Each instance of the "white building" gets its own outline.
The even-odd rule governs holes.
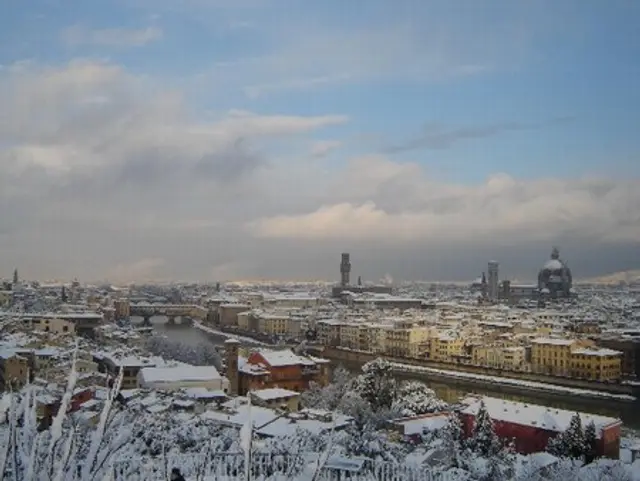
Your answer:
[[[141,369],[138,375],[138,385],[143,388],[167,391],[174,391],[187,388],[201,387],[211,390],[217,390],[228,392],[229,382],[225,377],[221,376],[214,366],[199,366],[181,365],[183,366],[165,367],[150,367]]]

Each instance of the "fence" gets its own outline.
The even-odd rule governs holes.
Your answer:
[[[310,453],[298,456],[287,454],[260,454],[254,453],[251,457],[249,473],[251,481],[414,481],[453,481],[458,478],[451,473],[436,473],[429,468],[384,462],[377,462],[367,459],[359,459],[352,463],[329,462],[322,469],[318,468],[319,453]],[[177,466],[187,481],[227,481],[246,480],[245,459],[244,454],[227,452],[208,455],[180,455],[143,459],[119,460],[113,464],[113,481],[169,481],[171,469]]]

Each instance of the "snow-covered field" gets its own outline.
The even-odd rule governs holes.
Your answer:
[[[536,391],[547,392],[551,391],[585,397],[611,399],[623,401],[635,401],[636,397],[629,395],[617,394],[585,389],[575,388],[545,383],[508,378],[456,371],[452,371],[414,365],[397,363],[391,363],[394,369],[402,372],[429,373],[445,377],[470,381],[484,382],[488,384],[500,384],[504,385],[517,386]]]

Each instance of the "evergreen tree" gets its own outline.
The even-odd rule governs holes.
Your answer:
[[[481,401],[479,409],[475,419],[475,423],[472,435],[469,441],[470,448],[476,453],[486,458],[497,455],[501,451],[502,447],[500,440],[495,432],[493,422],[490,417],[483,401]]]
[[[567,457],[568,453],[567,446],[564,437],[564,433],[560,433],[554,437],[549,439],[547,443],[546,451],[551,454],[557,457]]]
[[[597,454],[597,437],[595,424],[592,422],[588,423],[584,431],[584,451],[585,459],[586,463],[590,463],[596,458]]]
[[[449,416],[446,424],[442,431],[443,446],[445,451],[450,457],[451,463],[451,467],[459,468],[462,467],[461,458],[464,440],[464,433],[461,419],[457,413],[453,412]]]
[[[564,434],[565,440],[567,444],[567,453],[569,457],[576,459],[580,459],[584,456],[585,450],[585,439],[580,416],[577,412],[572,418],[568,427]]]
[[[396,383],[393,377],[390,363],[380,357],[365,364],[362,368],[362,373],[358,378],[356,384],[356,393],[371,405],[372,410],[377,411],[384,409],[390,409],[396,396]]]
[[[554,438],[550,439],[547,446],[547,451],[555,456],[577,459],[582,459],[585,454],[585,435],[583,431],[580,415],[576,413],[572,418],[568,427],[565,431],[561,433]]]

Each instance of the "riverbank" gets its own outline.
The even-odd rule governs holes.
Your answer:
[[[631,390],[622,386],[616,386],[620,391],[612,393],[610,385],[608,390],[593,389],[576,385],[576,380],[571,380],[575,385],[566,385],[557,383],[543,382],[533,379],[522,379],[482,373],[483,372],[469,372],[458,366],[454,369],[427,366],[413,362],[405,362],[405,360],[385,357],[394,367],[394,371],[400,375],[406,374],[423,378],[442,381],[454,381],[483,386],[500,385],[505,392],[510,391],[516,394],[524,391],[544,393],[549,395],[564,396],[568,395],[585,398],[607,400],[612,400],[620,402],[636,402],[636,397],[631,394]],[[313,347],[314,351],[322,356],[335,361],[344,361],[361,365],[375,358],[373,354],[333,348]]]
[[[197,321],[194,321],[192,326],[197,329],[203,332],[217,336],[231,339],[235,339],[244,344],[248,344],[260,346],[268,346],[269,344],[257,340],[250,337],[237,335],[206,326],[201,323]]]

